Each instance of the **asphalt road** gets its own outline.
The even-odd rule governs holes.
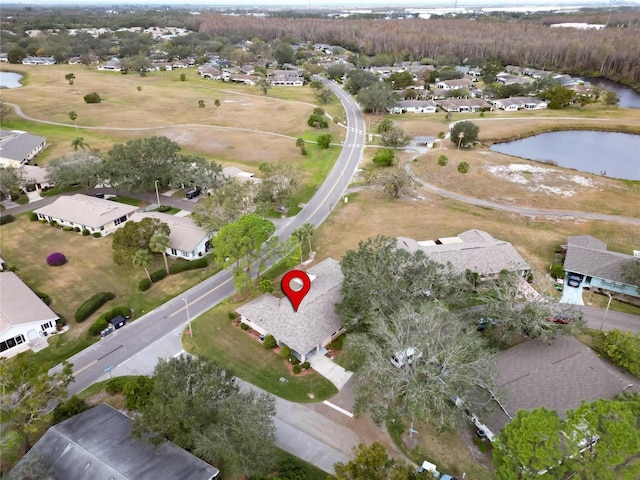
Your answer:
[[[150,373],[159,357],[168,358],[181,353],[180,334],[190,319],[194,319],[233,294],[234,290],[231,269],[226,269],[150,312],[134,312],[135,321],[72,357],[75,380],[68,388],[69,395],[79,392],[96,382],[114,376],[131,374]],[[348,460],[355,437],[338,423],[323,418],[315,418],[318,414],[306,408],[278,399],[278,412],[275,420],[278,431],[278,445],[290,452],[315,464],[324,470],[331,471],[335,462]],[[308,222],[317,227],[327,218],[342,196],[362,157],[366,132],[364,120],[356,102],[338,86],[330,82],[324,82],[341,100],[347,114],[347,135],[341,153],[334,167],[314,196],[299,213],[275,232],[282,239],[289,237],[296,228]],[[336,435],[344,437],[344,441],[336,442]]]

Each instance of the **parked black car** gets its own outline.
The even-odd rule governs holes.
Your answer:
[[[201,194],[201,189],[200,187],[196,187],[187,191],[186,196],[187,199],[193,199],[197,197]]]

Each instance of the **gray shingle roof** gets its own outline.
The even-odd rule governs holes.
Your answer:
[[[38,209],[34,210],[35,213],[56,218],[97,229],[121,217],[129,215],[139,210],[139,207],[116,202],[110,200],[102,199],[82,194],[76,194],[71,196],[63,196],[59,197],[52,203]]]
[[[209,237],[206,231],[196,225],[192,219],[187,217],[179,217],[159,212],[140,212],[132,215],[130,219],[132,221],[138,222],[146,218],[155,218],[161,220],[169,226],[170,230],[169,238],[171,247],[186,252],[192,252],[204,239]]]
[[[564,264],[565,270],[601,279],[623,283],[628,283],[623,274],[623,268],[634,260],[632,256],[606,250],[606,244],[598,239],[586,235],[584,236],[570,236],[568,239],[568,246]]]
[[[339,264],[336,260],[329,258],[311,268],[306,272],[313,277],[309,292],[300,305],[298,311],[294,312],[290,302],[287,298],[279,299],[270,294],[266,294],[240,307],[236,310],[251,322],[262,327],[265,331],[297,352],[305,354],[323,341],[342,326],[341,320],[334,310],[334,305],[341,300],[340,289],[343,278],[342,272]]]
[[[131,419],[108,405],[101,404],[50,428],[20,462],[36,454],[50,470],[50,480],[210,480],[220,472],[215,468],[172,443],[167,441],[155,448],[144,439],[130,437]]]
[[[503,403],[512,418],[521,409],[531,410],[542,406],[555,411],[563,418],[568,410],[578,408],[583,400],[589,402],[604,398],[609,399],[620,393],[625,386],[638,382],[631,376],[601,359],[589,348],[573,337],[560,336],[550,345],[528,341],[501,352],[496,356],[499,374],[498,385],[506,391],[507,397]],[[493,433],[497,434],[510,419],[497,408],[483,418]]]
[[[398,247],[411,251],[421,250],[432,260],[445,265],[449,262],[456,271],[463,272],[468,269],[484,276],[496,274],[504,270],[512,271],[529,269],[528,265],[513,246],[508,242],[496,239],[486,232],[480,230],[472,229],[459,234],[457,238],[462,241],[455,243],[428,245],[424,242],[417,242],[416,240],[398,236]]]
[[[50,320],[55,320],[59,318],[14,272],[0,272],[0,332],[4,331],[12,326]]]
[[[29,158],[30,154],[46,141],[45,137],[36,136],[25,132],[17,131],[0,130],[0,157],[22,163]]]

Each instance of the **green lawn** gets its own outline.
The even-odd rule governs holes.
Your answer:
[[[196,355],[210,358],[231,371],[238,377],[258,387],[287,400],[300,403],[321,401],[331,397],[338,393],[336,388],[326,379],[315,372],[302,375],[293,375],[288,371],[286,362],[277,356],[274,351],[266,349],[259,341],[237,326],[229,318],[229,314],[239,305],[225,302],[192,321],[193,339],[183,336],[183,345],[188,352]],[[279,382],[280,377],[287,379],[287,383]]]
[[[122,196],[119,196],[112,198],[109,200],[133,206],[139,206],[141,201],[138,199]]]

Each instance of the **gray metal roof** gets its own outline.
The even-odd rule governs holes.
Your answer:
[[[32,456],[37,455],[50,470],[48,480],[209,480],[218,475],[219,470],[172,443],[167,441],[155,447],[142,438],[133,438],[130,434],[132,420],[108,405],[101,404],[50,428],[19,463],[23,463]]]
[[[598,239],[586,235],[584,236],[571,236],[568,240],[568,246],[564,264],[565,270],[576,273],[598,278],[627,284],[629,282],[624,278],[623,271],[625,266],[634,261],[632,256],[606,250],[606,244]]]
[[[480,230],[472,229],[459,234],[457,238],[462,241],[455,243],[428,245],[424,242],[418,242],[412,238],[398,237],[397,247],[411,251],[422,250],[431,260],[445,265],[449,262],[456,271],[463,272],[468,269],[483,276],[497,274],[504,270],[513,271],[530,269],[528,265],[513,246],[508,242],[496,239],[486,232]]]
[[[0,158],[8,159],[13,161],[22,163],[28,159],[31,154],[43,144],[46,143],[45,137],[36,136],[25,132],[17,131],[0,130]]]
[[[0,334],[12,326],[37,322],[43,322],[49,320],[55,320],[59,318],[14,272],[0,272]]]
[[[336,260],[329,258],[311,268],[306,272],[313,277],[309,292],[300,305],[298,311],[294,312],[292,305],[287,298],[279,299],[270,294],[265,294],[237,309],[239,313],[253,323],[262,327],[265,331],[297,352],[305,354],[323,341],[342,326],[341,320],[335,312],[334,307],[341,299],[340,290],[343,278],[340,265]]]

